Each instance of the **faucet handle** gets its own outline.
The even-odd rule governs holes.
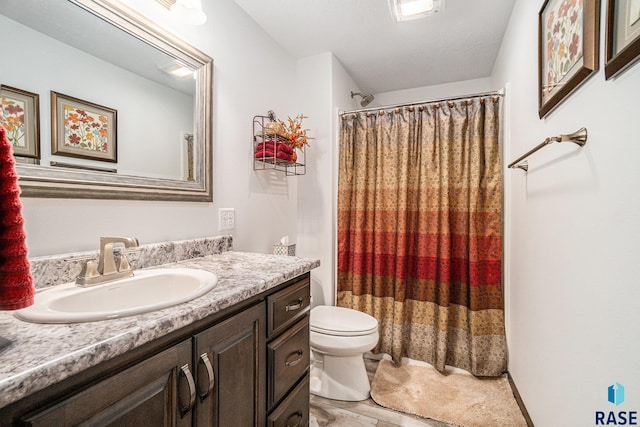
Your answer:
[[[98,270],[98,263],[94,260],[88,260],[82,268],[81,272],[76,279],[76,284],[83,286],[87,284],[90,279],[101,276]]]
[[[131,266],[127,258],[122,252],[119,257],[118,268],[118,272],[129,271],[131,271]]]
[[[94,260],[88,260],[81,271],[80,276],[85,277],[95,277],[100,275],[97,268],[97,262]]]

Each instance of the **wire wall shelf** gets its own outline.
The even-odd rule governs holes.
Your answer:
[[[275,113],[269,111],[267,116],[259,115],[253,116],[252,127],[253,142],[252,146],[253,166],[253,170],[272,170],[284,172],[286,176],[306,175],[306,151],[305,147],[293,149],[294,159],[291,154],[278,149],[282,143],[290,148],[291,141],[283,135],[279,134],[269,123],[276,123]]]

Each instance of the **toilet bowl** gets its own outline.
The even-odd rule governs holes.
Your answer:
[[[363,353],[372,350],[377,344],[379,337],[377,320],[365,313],[346,308],[330,306],[316,306],[311,310],[310,329],[311,365],[311,373],[310,390],[312,394],[336,400],[357,401],[368,399],[370,392],[370,386],[363,358]]]

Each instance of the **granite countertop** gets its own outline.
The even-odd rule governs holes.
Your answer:
[[[117,356],[276,286],[320,266],[319,260],[306,258],[235,252],[223,253],[160,266],[157,268],[192,268],[210,271],[218,275],[218,285],[206,295],[183,304],[144,314],[111,320],[69,324],[36,324],[20,321],[9,312],[0,313],[0,408],[10,404],[26,396],[93,366]]]

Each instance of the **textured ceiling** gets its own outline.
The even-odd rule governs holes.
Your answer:
[[[444,11],[427,18],[396,23],[391,17],[387,0],[235,0],[272,38],[294,57],[299,58],[332,51],[362,90],[368,93],[377,93],[486,77],[490,76],[515,0],[446,0]]]

